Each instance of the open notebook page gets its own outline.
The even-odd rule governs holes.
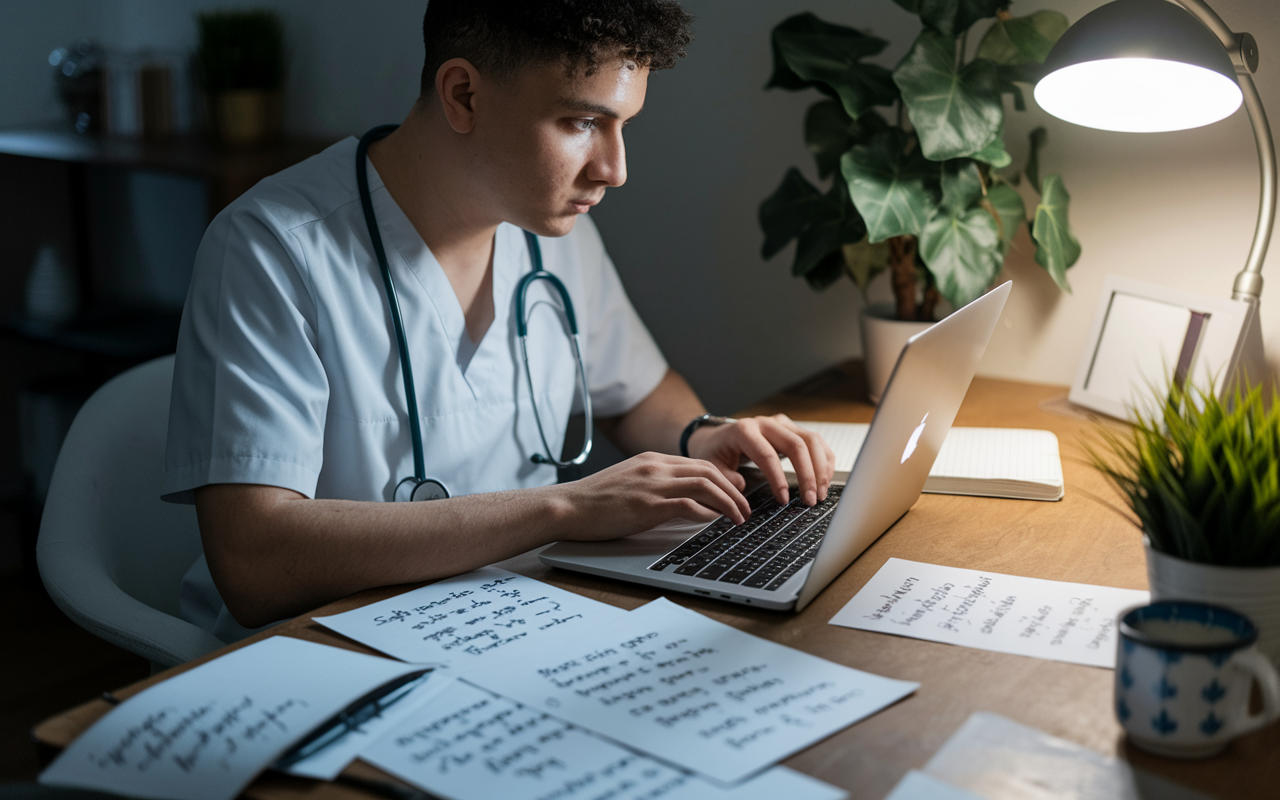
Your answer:
[[[924,492],[1030,499],[1057,500],[1063,496],[1063,478],[1057,438],[1052,432],[1033,429],[980,428],[954,427],[949,431],[924,488]],[[798,421],[798,425],[821,434],[836,454],[836,480],[846,479],[866,438],[870,425],[863,423],[846,423]],[[783,466],[789,475],[794,473],[789,460],[783,459]]]

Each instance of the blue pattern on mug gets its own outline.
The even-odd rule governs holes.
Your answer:
[[[1166,736],[1171,734],[1177,730],[1178,726],[1178,721],[1169,716],[1166,709],[1162,708],[1159,716],[1151,719],[1153,729],[1162,736]]]
[[[1205,701],[1212,704],[1216,703],[1224,697],[1227,690],[1219,682],[1215,676],[1211,684],[1202,689],[1201,694]]]
[[[1121,668],[1119,675],[1119,681],[1123,688],[1128,689],[1132,687],[1134,680],[1130,672],[1127,663]]]
[[[1128,720],[1131,715],[1131,711],[1124,698],[1118,698],[1116,705],[1116,710],[1117,716],[1121,722]]]
[[[1225,650],[1227,651],[1214,652],[1205,654],[1208,659],[1217,667],[1219,668],[1229,660],[1234,654],[1235,650]]]
[[[1132,654],[1136,647],[1136,642],[1122,638],[1121,643],[1125,653],[1128,654]]]
[[[1217,718],[1215,714],[1211,711],[1208,717],[1200,723],[1200,730],[1207,736],[1212,736],[1218,732],[1224,724],[1224,720]]]
[[[1176,685],[1169,683],[1167,674],[1163,674],[1161,678],[1160,682],[1156,687],[1157,696],[1163,699],[1168,699],[1176,697],[1178,693],[1178,688]]]
[[[1168,665],[1173,665],[1179,663],[1183,657],[1182,653],[1169,650],[1155,650],[1156,654]]]

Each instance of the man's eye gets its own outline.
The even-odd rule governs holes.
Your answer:
[[[575,119],[574,124],[579,130],[588,131],[596,127],[596,120],[591,118],[585,118],[581,119]]]

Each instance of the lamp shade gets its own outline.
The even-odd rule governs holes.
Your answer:
[[[1215,35],[1182,7],[1166,0],[1117,0],[1087,14],[1065,32],[1047,56],[1044,66],[1045,77],[1038,82],[1033,95],[1042,109],[1066,121],[1098,129],[1128,132],[1174,131],[1206,125],[1229,116],[1241,105],[1242,95],[1231,59]]]

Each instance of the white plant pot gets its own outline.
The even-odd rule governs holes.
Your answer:
[[[1177,599],[1190,600],[1229,607],[1248,616],[1259,629],[1258,649],[1275,664],[1280,665],[1280,566],[1264,567],[1228,567],[1191,562],[1153,550],[1148,541],[1146,548],[1148,576],[1153,600]]]
[[[877,405],[891,376],[903,348],[910,337],[929,328],[933,322],[904,321],[896,319],[896,307],[889,303],[879,303],[864,306],[860,317],[865,369],[867,373],[869,400]]]

